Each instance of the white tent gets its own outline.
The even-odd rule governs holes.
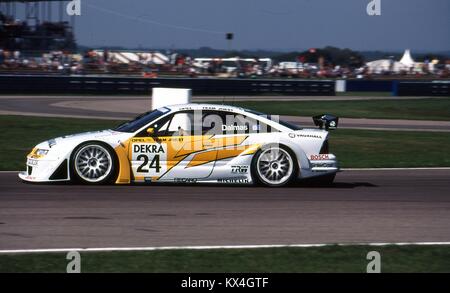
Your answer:
[[[379,59],[381,60],[377,60],[370,62],[369,62],[366,64],[371,72],[377,73],[381,73],[385,71],[390,71],[392,66],[392,64],[391,60],[387,59]]]
[[[388,59],[379,59],[381,60],[377,60],[370,62],[366,63],[370,73],[378,74],[382,74],[386,72],[398,72],[402,70],[406,70],[406,66],[397,61],[395,61]]]
[[[406,49],[404,53],[402,59],[401,57],[400,63],[408,67],[413,67],[415,64],[415,62],[411,56],[410,50],[408,49]]]
[[[163,54],[159,52],[109,52],[109,56],[110,60],[120,63],[128,64],[131,62],[137,62],[145,64],[151,63],[160,65],[169,63],[169,58]],[[103,57],[104,51],[102,50],[96,50],[96,53],[101,57]]]
[[[415,62],[411,56],[410,50],[406,49],[400,61],[395,61],[388,59],[381,59],[366,63],[367,67],[368,67],[370,72],[378,74],[385,72],[392,71],[394,72],[407,71],[415,67],[417,63]]]
[[[165,55],[161,53],[157,52],[152,52],[154,53],[142,53],[140,54],[142,61],[143,59],[145,63],[151,63],[160,65],[169,63],[170,59]]]

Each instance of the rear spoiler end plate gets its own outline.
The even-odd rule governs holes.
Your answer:
[[[325,128],[325,130],[330,130],[337,129],[339,121],[339,118],[333,115],[329,114],[321,114],[323,115],[319,115],[312,117],[313,120],[315,125],[319,127],[321,129]]]

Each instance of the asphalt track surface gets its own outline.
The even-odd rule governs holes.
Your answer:
[[[85,96],[0,96],[0,115],[19,115],[53,117],[65,117],[127,120],[146,110],[151,108],[151,100],[149,97],[103,96],[97,96],[93,97]],[[411,131],[419,131],[450,132],[450,121],[395,120],[391,119],[363,119],[341,118],[339,128],[356,129],[388,130]],[[334,99],[342,100],[375,99],[370,97],[269,97],[242,97],[226,98],[225,103],[232,104],[232,100],[244,100],[261,99],[272,100],[276,99],[295,100],[327,100]],[[281,116],[281,119],[306,127],[314,127],[311,117]],[[193,102],[199,102],[213,100],[221,100],[224,98],[218,97],[194,97]],[[376,97],[376,99],[413,99],[410,97]]]
[[[436,170],[386,170],[346,171],[339,173],[332,187],[316,187],[298,184],[288,188],[270,189],[264,187],[173,185],[90,186],[72,185],[46,185],[26,184],[19,181],[16,173],[0,173],[0,249],[20,249],[118,247],[170,246],[187,245],[254,245],[318,243],[424,242],[450,242],[450,169]]]

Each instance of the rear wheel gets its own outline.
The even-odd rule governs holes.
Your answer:
[[[253,177],[260,183],[267,186],[277,187],[287,185],[294,179],[297,172],[297,164],[295,158],[288,149],[278,146],[268,146],[258,151],[252,162],[252,171]]]
[[[73,173],[78,180],[87,184],[103,184],[111,182],[114,178],[115,172],[116,159],[114,154],[108,146],[100,143],[93,142],[83,144],[78,147],[73,154],[71,164]]]

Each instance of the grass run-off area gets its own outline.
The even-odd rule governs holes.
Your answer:
[[[82,252],[80,266],[82,272],[226,272],[232,273],[239,272],[292,272],[343,272],[366,273],[368,264],[367,255],[370,251],[376,251],[380,253],[381,272],[450,272],[450,246],[332,246],[301,248],[274,248],[240,249],[184,250],[168,250],[123,252]],[[0,254],[0,272],[66,272],[68,261],[65,253],[33,253],[29,254]]]
[[[383,131],[338,129],[330,132],[330,152],[336,154],[342,167],[437,167],[450,166],[450,156],[445,156],[445,149],[450,143],[450,133],[429,132]],[[15,171],[25,169],[26,156],[35,145],[51,138],[74,133],[111,128],[120,123],[119,121],[60,118],[28,117],[24,116],[0,116],[0,123],[2,127],[0,139],[3,143],[0,153],[0,170],[11,170]]]
[[[231,102],[226,99],[225,103],[258,111],[269,114],[287,115],[296,116],[312,116],[326,113],[333,114],[339,117],[354,118],[404,119],[413,120],[429,120],[450,121],[450,98],[427,98],[425,99],[407,99],[401,100],[397,99],[389,100],[361,100],[339,101],[239,101]],[[221,104],[222,102],[214,101],[210,103]]]

